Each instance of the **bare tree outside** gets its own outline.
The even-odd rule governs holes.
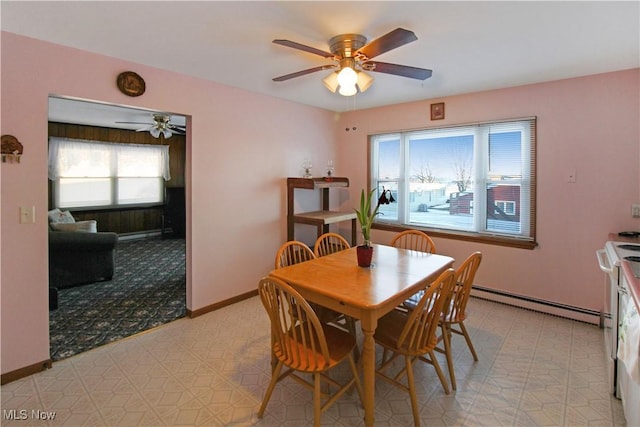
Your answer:
[[[455,182],[458,188],[458,191],[462,193],[467,191],[471,184],[472,178],[472,172],[471,159],[458,150],[453,150],[453,167],[455,175]]]
[[[429,164],[421,164],[419,171],[410,177],[412,181],[416,182],[425,183],[431,183],[436,182],[436,177],[433,172]]]

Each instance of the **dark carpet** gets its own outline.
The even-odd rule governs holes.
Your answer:
[[[114,277],[111,281],[98,282],[58,291],[58,309],[50,311],[50,352],[53,361],[60,360],[91,349],[147,330],[185,316],[186,308],[185,261],[185,239],[173,239],[149,238],[120,241],[116,248],[116,265]]]

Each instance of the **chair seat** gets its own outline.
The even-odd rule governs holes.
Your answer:
[[[444,312],[441,318],[440,321],[447,323],[458,323],[464,321],[467,317],[467,313],[454,312],[455,305],[456,301],[452,299],[449,304],[447,310],[443,310]],[[409,310],[414,310],[422,294],[420,291],[403,302],[402,307]],[[456,313],[456,318],[452,320],[450,314],[452,313]],[[446,316],[444,313],[448,313]]]
[[[418,356],[424,354],[423,348],[417,351],[411,351],[406,347],[410,340],[405,340],[402,346],[398,346],[398,340],[409,318],[410,313],[397,310],[393,310],[378,320],[378,324],[374,336],[375,341],[380,344],[391,349],[400,349],[405,354]],[[434,347],[437,343],[437,338],[435,335],[428,345]]]
[[[309,343],[306,345],[296,340],[292,339],[287,340],[287,345],[296,347],[297,349],[283,352],[279,343],[274,343],[274,355],[286,365],[298,371],[310,373],[327,371],[343,361],[350,353],[355,345],[355,338],[350,334],[342,330],[330,325],[323,324],[322,327],[326,340],[331,343],[329,349],[329,363],[325,362],[320,351],[320,346],[317,340],[314,347]],[[304,357],[297,358],[287,357],[287,354],[304,355]],[[302,324],[296,327],[297,330],[306,325]]]
[[[448,317],[444,317],[444,318],[440,320],[445,323],[449,323],[453,324],[463,322],[467,317],[467,312],[458,315],[455,319],[451,319]]]

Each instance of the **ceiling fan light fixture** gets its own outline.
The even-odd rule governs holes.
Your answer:
[[[375,79],[362,71],[355,71],[356,75],[356,82],[352,85],[348,80],[346,84],[339,84],[339,76],[338,72],[333,72],[324,78],[322,81],[325,87],[333,93],[337,92],[344,96],[354,96],[358,91],[363,92],[369,88]]]
[[[158,127],[154,127],[149,131],[151,135],[155,138],[159,138],[160,133],[160,129]]]
[[[165,139],[167,139],[171,137],[172,136],[172,132],[170,130],[166,129],[162,132],[163,134]]]
[[[356,85],[358,81],[358,77],[357,73],[354,68],[355,68],[356,64],[354,59],[350,57],[342,59],[340,64],[341,68],[337,75],[337,81],[339,85],[339,93],[344,96],[352,96],[356,94],[357,90]]]
[[[339,91],[338,91],[341,95],[346,96],[352,96],[356,94],[357,93],[357,89],[355,85],[356,84],[352,85],[341,85]]]
[[[333,93],[335,93],[339,85],[338,80],[338,76],[337,72],[332,72],[326,77],[322,80],[323,83],[325,87]]]
[[[374,80],[374,78],[360,70],[357,74],[357,85],[360,91],[360,92],[364,92],[370,87]]]
[[[340,71],[337,76],[338,83],[341,87],[346,86],[348,87],[353,86],[357,83],[358,78],[356,73],[353,68],[349,66],[344,66]]]

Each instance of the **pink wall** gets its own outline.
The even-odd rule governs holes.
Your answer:
[[[300,176],[302,159],[309,157],[316,165],[315,172],[330,159],[335,159],[337,174],[351,177],[351,192],[341,191],[337,200],[349,211],[366,183],[367,135],[371,133],[430,126],[428,101],[342,114],[336,125],[333,113],[157,69],[2,32],[1,133],[14,135],[24,144],[25,153],[20,164],[1,164],[0,184],[1,220],[1,373],[5,373],[46,360],[49,356],[47,289],[46,163],[47,145],[47,97],[52,94],[173,112],[190,116],[187,177],[187,305],[192,311],[254,289],[258,279],[272,268],[273,254],[286,237],[284,176]],[[539,146],[538,217],[538,249],[530,251],[436,239],[439,251],[459,258],[478,248],[486,254],[477,281],[485,286],[593,309],[600,309],[602,276],[596,268],[594,252],[603,243],[609,231],[640,228],[639,221],[630,218],[630,203],[640,202],[639,94],[639,70],[447,98],[445,124],[538,115]],[[115,83],[117,74],[130,69],[145,77],[147,90],[143,96],[133,99],[118,92]],[[36,206],[36,224],[18,224],[19,206]],[[314,195],[302,194],[295,206],[301,210],[318,202]],[[577,170],[578,183],[568,185],[565,174],[571,169]],[[389,233],[374,232],[374,240],[387,242]],[[345,127],[358,126],[356,131],[344,132]]]
[[[603,297],[603,275],[597,267],[595,251],[603,246],[609,232],[640,229],[640,220],[631,218],[631,204],[640,202],[640,69],[626,71],[411,103],[342,114],[338,137],[338,161],[350,166],[347,174],[352,177],[351,197],[355,198],[360,188],[366,186],[367,154],[367,135],[383,132],[522,117],[537,116],[538,143],[537,238],[539,245],[535,250],[524,250],[445,239],[435,239],[438,251],[462,260],[475,249],[484,252],[483,262],[476,278],[477,284],[490,288],[599,311]],[[430,103],[445,101],[446,119],[433,122],[429,120]],[[388,242],[393,233],[378,231],[372,237],[382,243]],[[571,170],[577,171],[577,183],[568,183],[568,175]],[[357,131],[344,131],[355,126]]]
[[[48,95],[53,94],[179,113],[190,116],[187,177],[188,207],[187,279],[188,309],[195,310],[255,289],[259,278],[272,269],[274,255],[279,245],[286,240],[286,189],[284,177],[300,175],[304,157],[325,162],[334,154],[334,115],[330,112],[181,75],[2,32],[2,66],[1,133],[15,135],[25,146],[21,164],[1,163],[1,285],[1,372],[5,373],[49,359],[48,315],[47,178],[47,119]],[[137,71],[146,81],[146,93],[138,98],[125,97],[116,87],[116,75],[125,70]],[[36,224],[19,224],[19,206],[36,206]]]

